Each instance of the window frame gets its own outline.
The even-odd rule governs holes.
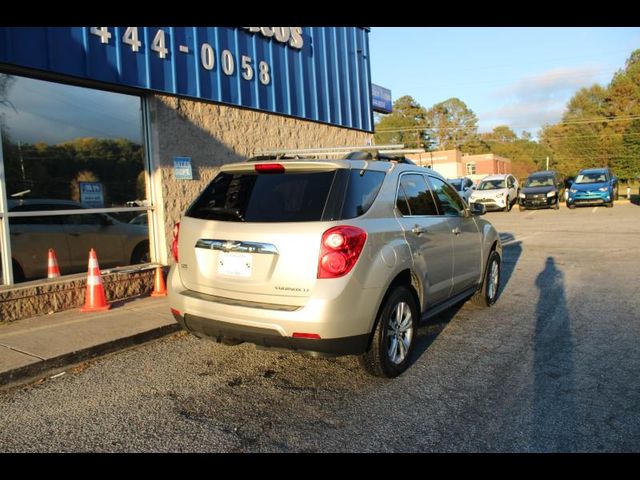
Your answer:
[[[394,206],[394,210],[397,210],[402,218],[425,217],[436,217],[441,215],[437,199],[433,192],[430,184],[427,178],[429,176],[423,172],[415,171],[407,171],[401,173],[398,178],[395,195]],[[437,215],[422,214],[418,215],[411,214],[407,215],[402,214],[397,206],[399,192],[401,187],[403,192],[405,201],[410,211],[411,209],[405,189],[401,185],[403,175],[417,175],[423,177],[423,179],[438,213]]]
[[[465,165],[467,175],[476,175],[476,162],[467,162]],[[470,168],[471,166],[473,171],[470,171]]]
[[[6,181],[4,155],[4,150],[2,146],[2,135],[0,131],[0,289],[14,286],[13,265],[11,247],[11,229],[9,222],[11,218],[36,217],[61,215],[102,214],[129,212],[150,212],[153,219],[155,209],[156,199],[151,179],[153,174],[150,143],[150,131],[151,119],[149,115],[148,97],[138,91],[125,88],[120,89],[116,88],[110,89],[92,82],[76,82],[49,77],[45,75],[40,76],[30,75],[23,72],[2,68],[0,72],[41,81],[109,93],[129,95],[137,98],[140,112],[140,144],[142,148],[142,161],[145,174],[145,205],[137,207],[86,208],[11,212],[9,208]],[[151,263],[158,262],[157,239],[159,238],[158,225],[152,220],[147,226],[147,233]]]

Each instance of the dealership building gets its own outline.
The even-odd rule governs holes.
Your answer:
[[[509,158],[499,156],[492,153],[479,154],[471,155],[462,153],[460,150],[452,149],[411,154],[406,156],[419,165],[435,170],[446,178],[451,179],[466,176],[477,182],[486,176],[490,175],[512,173],[512,166]]]
[[[153,282],[153,264],[169,265],[173,226],[222,164],[244,160],[265,150],[367,145],[372,143],[373,122],[368,29],[355,27],[0,27],[0,322],[83,305],[89,249],[96,249],[108,301],[148,292]],[[63,276],[47,279],[52,248]]]

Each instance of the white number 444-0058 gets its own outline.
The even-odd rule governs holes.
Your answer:
[[[138,27],[127,27],[121,38],[122,42],[130,47],[132,52],[140,52],[142,47]],[[216,67],[215,49],[207,43],[202,43],[200,50],[200,62],[203,69],[211,71]],[[158,54],[159,58],[166,59],[170,53],[166,45],[165,30],[158,29],[149,48]],[[229,50],[225,49],[220,52],[220,68],[225,75],[230,76],[236,72],[234,54]],[[249,82],[254,79],[256,73],[252,58],[246,55],[241,55],[241,77]],[[258,78],[261,84],[268,85],[272,79],[269,64],[265,61],[259,61],[258,66]],[[112,34],[107,27],[90,27],[90,33],[97,36],[102,44],[109,44]],[[189,53],[189,47],[180,45],[179,51],[183,53]]]

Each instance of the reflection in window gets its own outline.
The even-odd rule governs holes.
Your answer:
[[[4,250],[2,237],[0,235],[0,286],[4,284],[4,277],[2,271],[2,253]]]
[[[462,200],[453,188],[452,188],[440,179],[433,177],[429,177],[429,182],[431,183],[433,191],[438,199],[442,208],[442,211],[445,216],[460,216],[464,215],[464,204]]]
[[[404,194],[408,205],[409,215],[415,216],[422,215],[437,215],[437,209],[434,200],[423,175],[413,174],[409,174],[401,176],[400,188]],[[404,216],[406,210],[403,206],[400,198],[397,203],[399,209]]]
[[[146,205],[144,156],[142,134],[141,102],[139,97],[67,85],[0,73],[0,131],[9,212],[34,212],[29,216],[9,218],[14,278],[16,282],[46,277],[48,249],[54,248],[62,275],[86,271],[89,249],[96,249],[101,269],[149,261],[148,228],[146,224],[129,224],[141,212],[115,212],[111,215],[94,214],[42,215],[46,211],[91,208],[112,208]]]
[[[137,97],[54,83],[0,73],[0,116],[7,194],[8,198],[40,198],[74,200],[92,207],[114,207],[145,198],[144,171],[140,101]]]

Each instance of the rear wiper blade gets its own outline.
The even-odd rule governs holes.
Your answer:
[[[230,216],[238,219],[242,221],[246,221],[243,216],[238,209],[229,208],[225,207],[204,207],[200,209],[205,212],[210,212],[215,214],[224,215]]]

